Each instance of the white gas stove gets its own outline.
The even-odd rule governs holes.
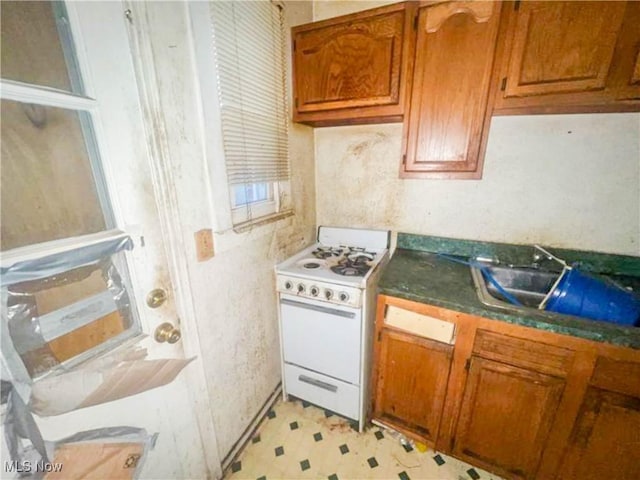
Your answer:
[[[376,285],[384,264],[388,261],[389,231],[325,227],[318,227],[318,242],[286,260],[276,267],[282,354],[283,392],[285,399],[292,395],[333,411],[359,422],[359,430],[363,428],[367,412],[369,368],[375,310]]]

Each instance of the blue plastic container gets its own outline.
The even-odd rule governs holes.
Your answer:
[[[614,284],[584,273],[574,269],[568,269],[563,272],[562,277],[547,301],[545,308],[550,311],[578,316],[630,326],[637,325],[640,321],[640,297]]]

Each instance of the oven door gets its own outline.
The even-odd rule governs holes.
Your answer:
[[[360,386],[361,318],[361,310],[282,294],[280,298],[281,330],[284,362],[321,373]]]

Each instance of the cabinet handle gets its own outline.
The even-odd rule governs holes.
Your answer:
[[[301,375],[298,378],[301,382],[305,383],[336,393],[339,387],[304,375]]]

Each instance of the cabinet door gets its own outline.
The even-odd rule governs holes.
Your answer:
[[[472,358],[454,441],[453,454],[460,458],[506,476],[526,479],[534,477],[564,388],[564,379],[477,357]]]
[[[628,480],[640,478],[640,398],[605,391],[597,388],[590,388],[586,395],[572,433],[569,445],[557,478],[563,479],[590,480],[613,479]]]
[[[614,67],[611,72],[608,87],[611,90],[615,100],[640,100],[640,1],[627,2],[623,24],[618,38],[618,42],[614,59]]]
[[[507,4],[503,17],[503,31],[499,42],[504,45],[504,52],[495,76],[496,92],[493,114],[557,113],[635,111],[640,110],[640,43],[640,2],[612,1],[587,2],[565,1],[528,1]]]
[[[522,2],[516,15],[512,49],[509,61],[505,96],[524,96],[563,92],[596,90],[604,88],[612,59],[625,8],[625,2]]]
[[[430,444],[434,444],[437,437],[449,373],[453,346],[434,341],[383,329],[381,335],[380,356],[378,362],[378,373],[376,395],[374,402],[374,417],[385,422],[416,434]]]
[[[423,178],[480,178],[482,161],[490,120],[487,104],[490,79],[493,66],[499,19],[500,3],[480,2],[450,2],[420,9],[412,89],[410,96],[410,112],[405,118],[405,155],[403,159],[402,177]]]
[[[382,116],[396,116],[395,120],[399,121],[404,111],[404,87],[409,51],[410,21],[407,17],[409,8],[402,4],[368,11],[293,28],[293,69],[295,108],[294,120],[311,123],[328,122],[333,124],[346,123],[357,123],[359,117]]]

